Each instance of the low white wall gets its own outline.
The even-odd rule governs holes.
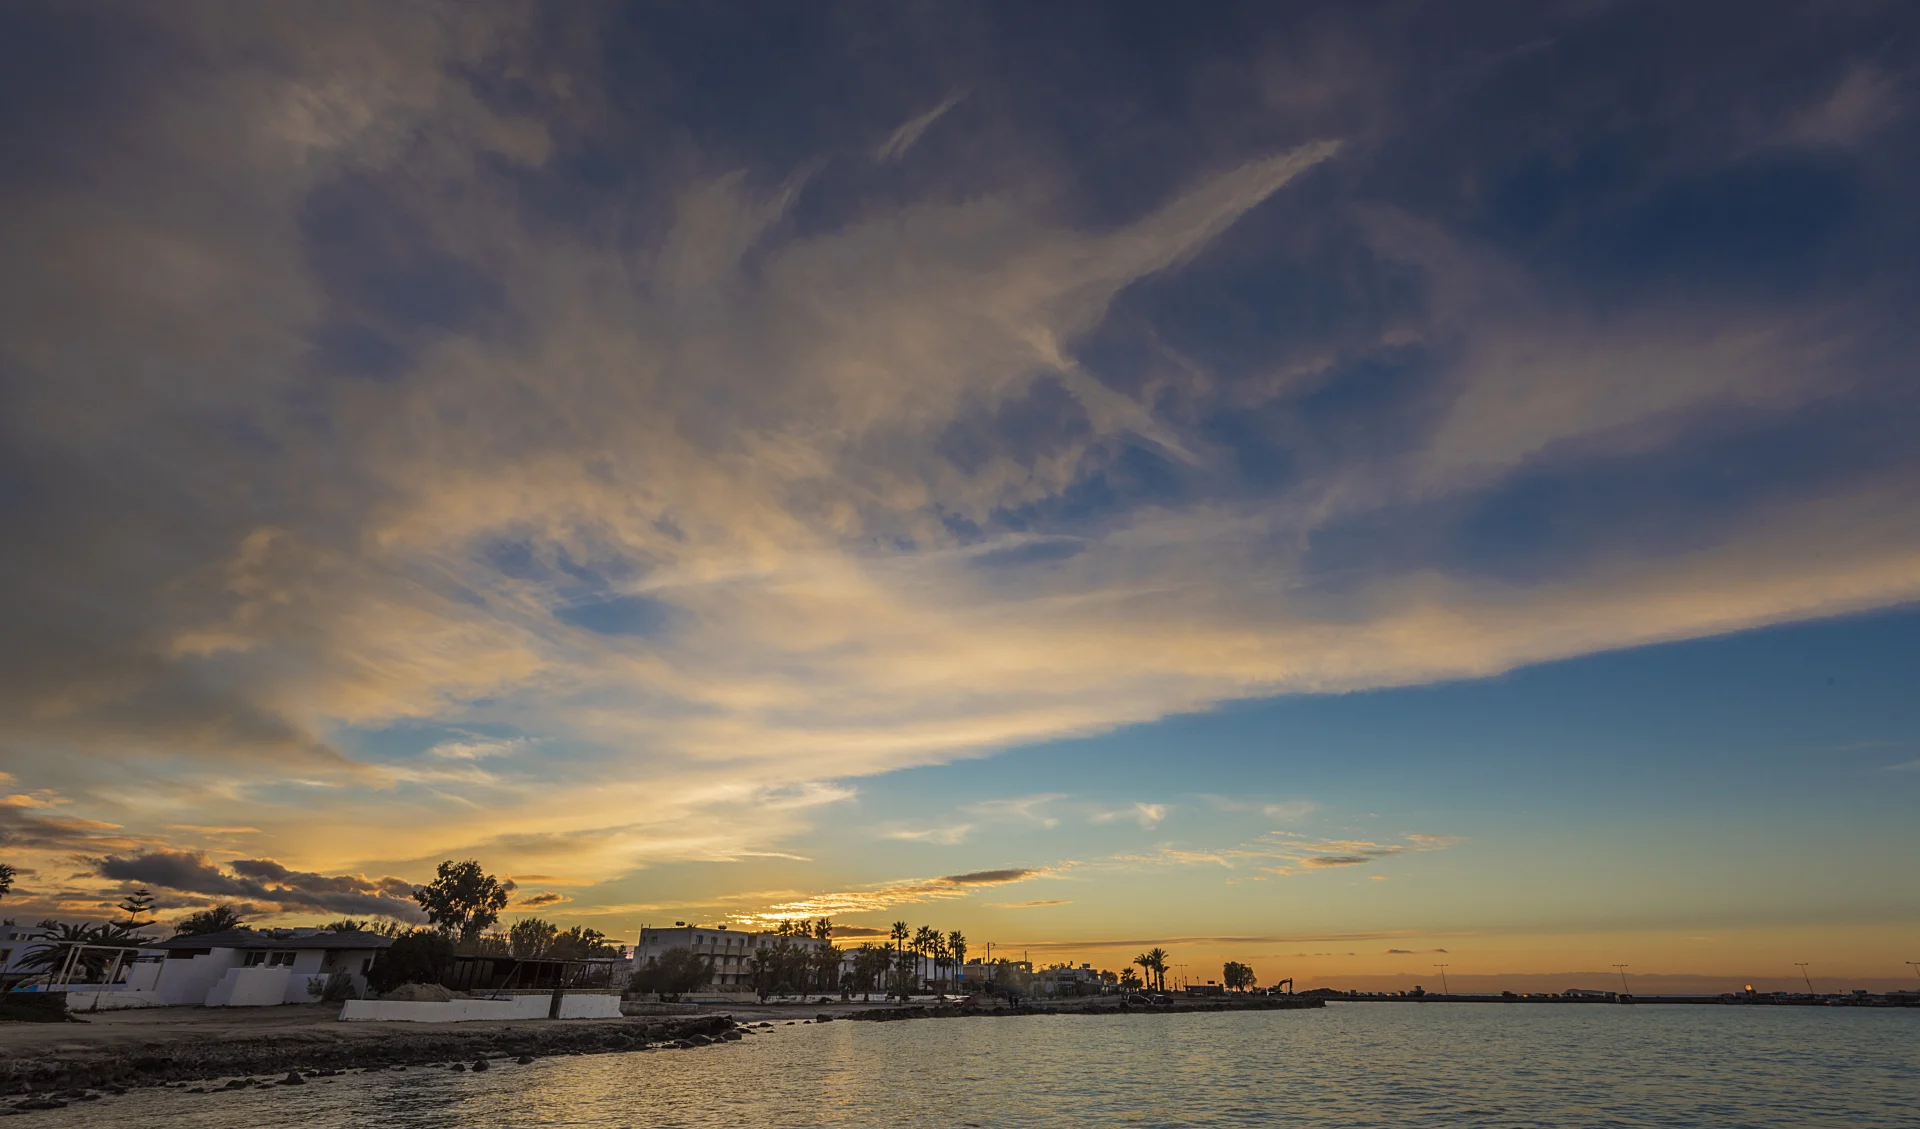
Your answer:
[[[550,996],[546,994],[520,996],[499,1000],[470,999],[439,1002],[421,1001],[351,1000],[344,1004],[340,1017],[344,1021],[396,1021],[433,1023],[546,1019],[550,1008]]]
[[[209,1003],[209,997],[227,972],[237,966],[241,956],[238,950],[223,948],[189,958],[169,958],[163,961],[156,988],[167,1005],[203,1006]]]
[[[101,1011],[131,1008],[143,1008],[166,1006],[158,992],[120,989],[109,991],[74,991],[69,989],[67,993],[67,1005],[69,1013]]]
[[[562,996],[558,1018],[564,1020],[573,1019],[621,1018],[621,996],[615,993],[576,994],[570,993]]]
[[[290,973],[286,967],[230,968],[208,994],[204,1003],[209,1007],[230,1006],[274,1006],[286,1002]]]

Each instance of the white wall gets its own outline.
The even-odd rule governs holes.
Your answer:
[[[562,997],[558,1018],[563,1020],[572,1019],[589,1019],[620,1018],[622,1014],[620,1009],[621,997],[618,993],[567,993]]]
[[[340,1017],[344,1021],[396,1021],[441,1023],[448,1022],[546,1019],[550,1008],[550,995],[542,993],[516,996],[501,1000],[454,1000],[442,1002],[420,1001],[351,1000],[344,1004]],[[618,1015],[618,997],[614,997],[614,1015]]]
[[[272,1006],[286,1002],[290,972],[285,966],[277,967],[256,966],[252,968],[230,968],[209,992],[204,1001],[208,1007],[233,1006]]]
[[[229,970],[235,968],[241,960],[240,950],[221,948],[210,953],[183,959],[169,957],[164,961],[155,988],[167,1006],[199,1006],[207,1003],[209,995]]]

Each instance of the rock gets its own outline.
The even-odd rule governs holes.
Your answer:
[[[820,1014],[815,1017],[817,1022],[822,1023],[832,1022],[835,1017],[829,1014]]]
[[[483,1072],[490,1069],[490,1062],[484,1057],[479,1057],[472,1065],[472,1069],[477,1072]]]
[[[249,1079],[236,1078],[229,1081],[221,1088],[227,1090],[235,1090],[247,1088],[251,1084]]]
[[[48,1110],[64,1108],[69,1104],[65,1101],[54,1098],[38,1098],[15,1104],[12,1108],[16,1110]]]
[[[306,1079],[297,1071],[289,1071],[285,1078],[280,1079],[278,1084],[283,1085],[302,1085],[306,1084]]]
[[[464,1063],[453,1063],[449,1069],[453,1072],[466,1072],[468,1068]]]
[[[532,1055],[523,1053],[515,1060],[517,1064],[523,1065],[530,1064],[535,1061]]]

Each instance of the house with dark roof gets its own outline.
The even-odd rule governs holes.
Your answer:
[[[319,1001],[331,977],[344,976],[356,996],[367,993],[366,971],[378,954],[391,945],[393,939],[365,931],[330,931],[311,929],[241,929],[179,937],[145,946],[164,954],[151,989],[163,1005],[260,1006]]]

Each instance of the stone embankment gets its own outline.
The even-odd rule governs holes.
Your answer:
[[[406,1069],[437,1065],[445,1069],[486,1069],[491,1060],[530,1062],[539,1057],[661,1049],[688,1049],[741,1039],[743,1030],[727,1015],[710,1015],[579,1022],[546,1022],[476,1030],[459,1026],[422,1030],[418,1025],[347,1039],[316,1037],[308,1032],[243,1040],[172,1040],[136,1046],[58,1043],[0,1059],[0,1095],[28,1097],[0,1109],[53,1108],[50,1104],[159,1084],[194,1089],[297,1084],[307,1076],[325,1077],[347,1072]]]
[[[1138,1005],[1111,1002],[1108,998],[1093,997],[1054,1004],[1026,1003],[1011,1006],[983,1007],[963,1005],[921,1005],[867,1010],[841,1017],[850,1020],[881,1021],[988,1016],[1042,1015],[1149,1015],[1209,1012],[1291,1010],[1323,1008],[1325,1001],[1316,997],[1263,997],[1181,1000],[1158,1004]]]

